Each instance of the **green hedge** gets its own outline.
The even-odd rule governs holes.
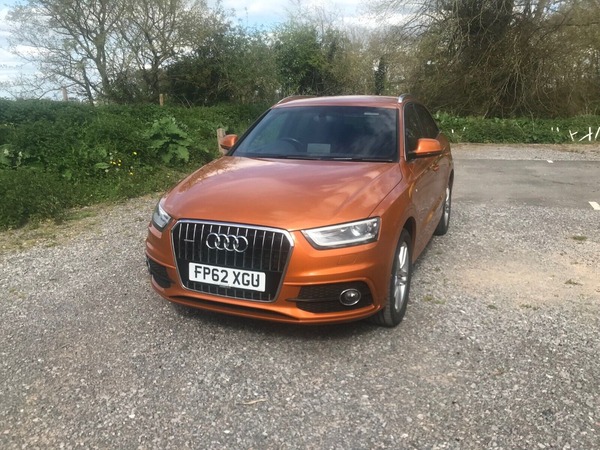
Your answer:
[[[143,168],[131,175],[125,172],[103,179],[94,178],[79,182],[67,179],[56,173],[32,168],[22,167],[14,170],[0,170],[0,229],[17,228],[29,222],[36,222],[47,219],[53,219],[59,222],[65,218],[66,212],[70,208],[108,201],[116,201],[140,196],[150,192],[164,191],[184,176],[188,172],[171,168]]]
[[[269,105],[226,105],[211,107],[181,108],[150,105],[103,105],[94,107],[86,104],[46,101],[12,101],[0,99],[0,228],[21,226],[28,221],[49,218],[61,219],[67,208],[107,200],[114,200],[165,189],[184,174],[205,163],[217,155],[216,128],[226,128],[229,132],[241,134]],[[453,142],[535,143],[572,143],[569,131],[577,132],[576,141],[588,133],[590,126],[595,134],[600,124],[600,117],[590,116],[556,120],[459,118],[444,114],[436,114],[440,126]]]
[[[439,113],[436,118],[441,128],[448,137],[454,142],[481,143],[513,143],[560,144],[578,142],[592,130],[592,142],[600,142],[600,116],[583,116],[566,119],[530,119],[526,118],[512,119],[486,119],[470,117],[462,118]],[[590,142],[586,137],[583,142]]]
[[[175,108],[150,105],[134,106],[105,105],[96,107],[84,104],[46,101],[16,101],[0,100],[0,228],[21,226],[28,221],[49,218],[61,219],[67,208],[107,200],[114,200],[165,189],[186,173],[217,156],[216,128],[226,128],[230,132],[241,133],[266,109],[265,105],[243,106],[228,105],[204,108]]]
[[[69,179],[85,179],[111,172],[144,166],[158,166],[168,160],[172,166],[189,161],[197,165],[204,163],[216,156],[216,129],[221,127],[240,133],[265,109],[265,105],[251,106],[224,106],[204,108],[162,108],[154,105],[136,106],[119,106],[111,105],[95,107],[89,105],[43,101],[14,101],[0,100],[0,168],[32,167],[58,173]],[[177,157],[185,152],[189,157]],[[180,152],[182,145],[186,151]]]

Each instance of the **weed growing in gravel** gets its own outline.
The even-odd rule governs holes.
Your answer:
[[[574,240],[580,242],[586,241],[587,240],[587,236],[576,235],[571,237]]]
[[[443,305],[446,303],[445,301],[440,299],[436,299],[433,295],[429,294],[428,294],[423,297],[423,301],[426,302],[432,303],[434,304]]]
[[[529,304],[521,304],[520,307],[524,309],[531,309],[535,311],[539,310],[539,308],[538,306],[534,306]]]

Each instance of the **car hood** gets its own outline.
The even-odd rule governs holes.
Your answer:
[[[175,219],[195,219],[252,224],[295,230],[346,222],[368,217],[379,203],[401,181],[401,173],[397,163],[387,163],[262,159],[225,156],[206,165],[179,183],[167,196],[164,203],[165,210]]]

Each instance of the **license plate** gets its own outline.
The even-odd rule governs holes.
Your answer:
[[[244,289],[262,292],[266,291],[266,273],[251,271],[227,268],[193,263],[189,263],[189,280],[191,281],[219,286],[223,287]]]

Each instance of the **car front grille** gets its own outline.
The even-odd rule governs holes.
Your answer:
[[[288,233],[281,230],[232,224],[181,220],[172,229],[172,241],[178,272],[185,288],[197,292],[233,298],[265,302],[275,301],[283,280],[283,276],[292,251],[292,239]],[[262,292],[235,287],[227,287],[193,281],[189,279],[189,263],[266,273],[266,290]],[[235,237],[244,243],[238,249],[234,248]],[[221,248],[215,244],[215,236],[222,237]],[[222,236],[229,238],[228,246],[224,245],[227,239]]]

